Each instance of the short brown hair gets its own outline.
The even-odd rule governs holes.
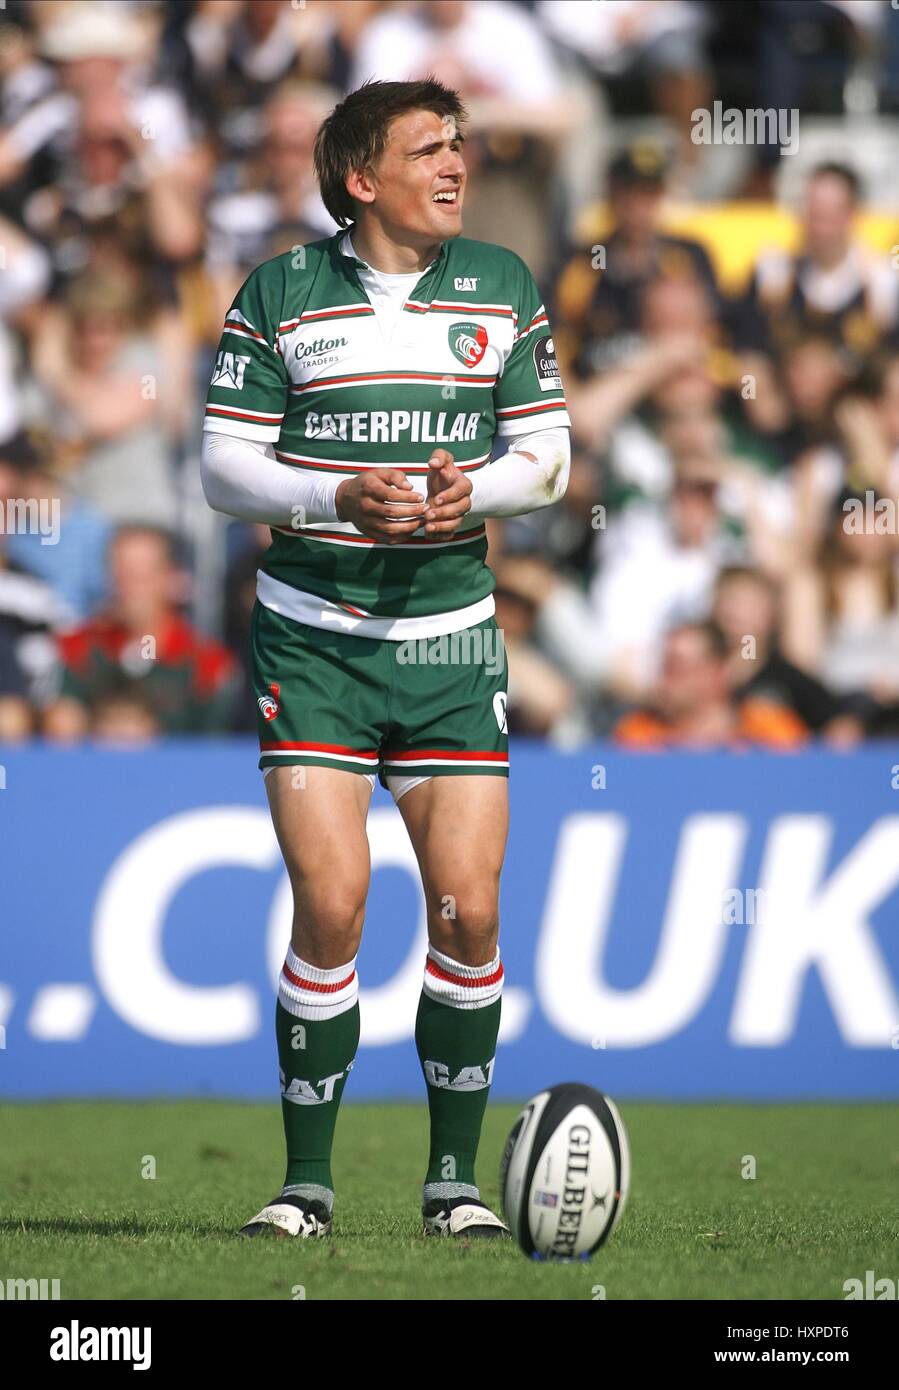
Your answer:
[[[339,226],[345,227],[357,218],[354,203],[346,188],[346,179],[352,171],[372,167],[386,147],[389,124],[396,118],[416,110],[430,111],[439,116],[452,118],[459,128],[466,119],[465,108],[458,94],[430,76],[421,81],[369,81],[343,99],[323,122],[317,134],[314,150],[314,165],[325,207]]]

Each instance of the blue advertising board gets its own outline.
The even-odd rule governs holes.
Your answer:
[[[851,753],[626,755],[601,744],[567,754],[519,741],[512,749],[512,826],[503,883],[501,945],[507,980],[492,1094],[520,1099],[551,1083],[578,1078],[624,1098],[861,1099],[899,1097],[899,745],[876,745]],[[275,1098],[278,1084],[273,1032],[275,982],[289,935],[291,903],[251,742],[171,743],[141,753],[34,748],[0,750],[0,1093],[6,1097],[198,1095]],[[369,816],[373,880],[359,962],[362,1041],[346,1099],[423,1097],[412,1032],[424,961],[423,902],[412,849],[391,798],[378,787]]]

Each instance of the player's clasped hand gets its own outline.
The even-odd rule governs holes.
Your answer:
[[[422,522],[424,497],[413,489],[412,485],[400,469],[374,468],[362,471],[353,478],[340,483],[336,495],[337,514],[341,521],[349,521],[363,534],[377,540],[395,544],[418,529]]]
[[[436,449],[430,459],[427,481],[427,503],[401,470],[385,468],[367,469],[341,484],[335,494],[339,520],[351,522],[363,535],[394,545],[416,531],[424,523],[426,534],[451,534],[456,531],[462,518],[470,509],[471,481],[456,467],[452,454],[443,449]]]
[[[425,530],[427,534],[452,533],[456,531],[463,516],[471,509],[472,482],[456,467],[452,454],[444,449],[436,449],[429,460],[429,471],[427,483],[429,505],[425,515]]]

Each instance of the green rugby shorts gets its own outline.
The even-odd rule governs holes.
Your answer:
[[[508,775],[508,740],[506,720],[507,662],[501,632],[493,617],[454,634],[403,641],[378,640],[312,627],[272,611],[256,601],[251,624],[252,667],[260,744],[259,766],[264,772],[278,766],[324,766],[378,777],[398,797],[418,780],[441,775]]]

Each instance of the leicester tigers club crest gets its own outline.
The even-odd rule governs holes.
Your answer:
[[[453,355],[467,367],[472,368],[478,365],[484,356],[488,343],[487,329],[473,322],[459,321],[450,325],[448,332],[449,345]]]
[[[273,720],[279,712],[280,708],[279,700],[280,686],[274,683],[269,685],[270,694],[257,697],[257,702],[261,715],[266,722]]]

